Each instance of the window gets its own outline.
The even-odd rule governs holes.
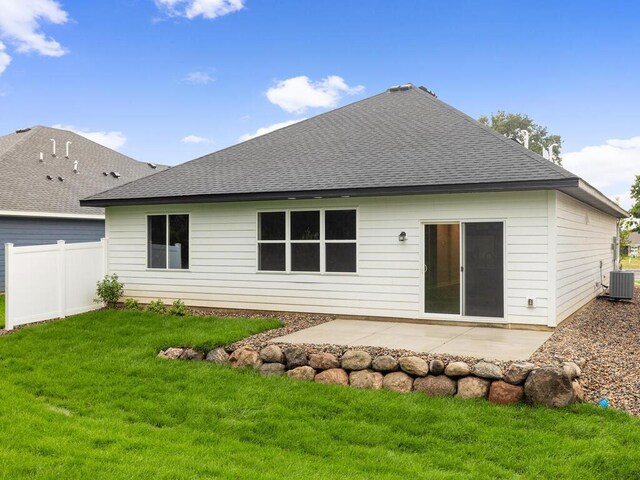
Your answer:
[[[148,268],[171,269],[189,269],[189,215],[183,214],[178,215],[148,215]]]
[[[258,213],[258,270],[263,271],[339,273],[357,272],[356,210],[327,210],[264,212]]]
[[[258,246],[259,270],[276,271],[286,271],[286,257],[285,253],[286,247],[286,219],[285,212],[267,212],[259,214],[258,239]]]

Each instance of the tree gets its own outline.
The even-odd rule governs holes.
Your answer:
[[[632,185],[630,195],[634,202],[634,203],[630,209],[629,212],[632,218],[631,220],[634,226],[633,230],[640,232],[640,175],[635,175],[635,181]]]
[[[558,135],[549,134],[547,127],[536,124],[530,117],[524,114],[514,113],[508,113],[503,111],[499,111],[491,116],[481,116],[478,120],[483,124],[506,136],[522,141],[522,131],[526,129],[529,133],[529,149],[536,153],[542,155],[543,149],[547,150],[550,146],[555,145],[553,148],[552,161],[558,165],[562,165],[562,159],[560,155],[562,144],[562,138]]]

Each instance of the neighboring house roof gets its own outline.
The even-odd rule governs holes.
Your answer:
[[[640,245],[640,233],[636,232],[631,232],[628,236],[628,243],[631,245]]]
[[[0,215],[89,217],[104,214],[103,208],[94,207],[81,207],[78,200],[128,182],[150,175],[166,168],[161,165],[154,169],[149,164],[137,161],[70,131],[39,126],[0,137]],[[52,156],[53,144],[52,139],[56,142],[56,157]],[[66,158],[66,144],[69,140],[69,158]],[[74,162],[78,161],[78,173],[74,173]],[[119,174],[119,178],[112,177],[111,172]],[[44,158],[40,162],[40,153]]]
[[[624,216],[626,212],[574,175],[439,100],[429,90],[406,85],[379,94],[183,164],[161,173],[90,197],[82,204],[102,206],[129,204],[231,201],[269,199],[303,198],[348,195],[384,195],[539,189],[559,189],[617,215]]]

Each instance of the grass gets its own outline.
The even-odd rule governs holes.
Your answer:
[[[636,258],[628,257],[622,257],[621,260],[622,269],[640,269],[640,257],[634,257]]]
[[[262,378],[252,371],[239,371],[205,362],[168,361],[154,357],[159,349],[172,345],[192,345],[209,348],[277,325],[274,321],[163,317],[141,312],[99,311],[21,330],[0,339],[0,478],[128,479],[133,478],[180,479],[222,478],[291,479],[347,478],[351,479],[390,478],[458,479],[463,478],[595,478],[636,479],[640,477],[640,421],[623,413],[582,404],[563,410],[495,406],[482,401],[430,398],[420,394],[401,395],[385,391],[359,391],[347,388],[292,381],[286,378]]]

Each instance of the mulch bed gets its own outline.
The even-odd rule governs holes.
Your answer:
[[[559,326],[551,337],[532,355],[531,360],[535,363],[551,363],[567,359],[586,359],[586,364],[582,370],[581,382],[585,391],[587,401],[596,402],[603,397],[607,398],[612,407],[625,410],[634,415],[640,415],[640,289],[636,288],[634,302],[612,302],[606,299],[597,299],[590,303]]]

